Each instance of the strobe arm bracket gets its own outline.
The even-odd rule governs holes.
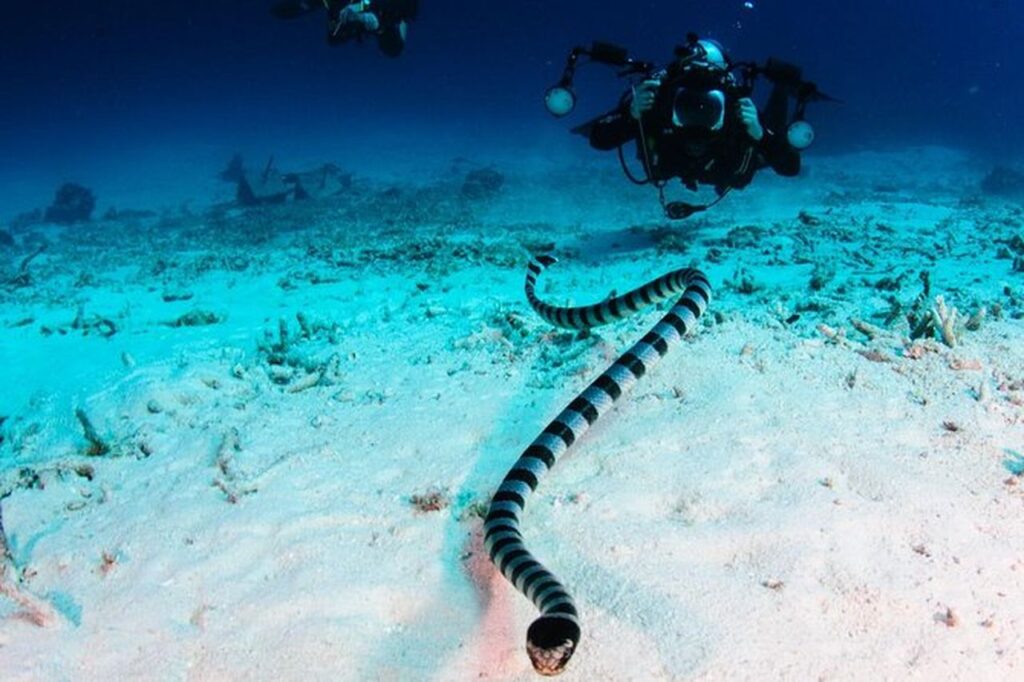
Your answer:
[[[653,70],[654,64],[632,59],[625,48],[607,42],[595,41],[589,46],[577,46],[570,51],[562,75],[557,83],[547,90],[545,97],[545,106],[552,115],[560,118],[572,112],[576,103],[576,97],[573,87],[574,78],[581,59],[585,57],[590,61],[621,69],[618,76],[626,76],[638,73],[645,73]]]

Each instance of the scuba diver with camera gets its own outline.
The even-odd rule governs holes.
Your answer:
[[[544,101],[553,116],[566,116],[576,104],[572,81],[579,58],[625,69],[619,75],[642,78],[625,93],[617,108],[573,130],[587,137],[592,147],[601,150],[618,150],[625,173],[634,183],[655,185],[667,217],[678,220],[708,209],[720,201],[732,190],[747,187],[758,170],[768,167],[785,177],[797,176],[801,165],[800,153],[813,142],[813,130],[803,117],[807,102],[829,100],[813,83],[802,81],[799,68],[771,59],[763,67],[752,63],[732,63],[718,43],[691,34],[686,45],[676,48],[676,59],[665,69],[630,58],[624,49],[603,43],[572,50],[562,80],[548,91]],[[674,177],[693,192],[703,185],[713,187],[718,198],[706,204],[666,201],[665,186]],[[751,97],[757,77],[764,76],[775,84],[763,113],[759,112]],[[629,170],[622,152],[624,145],[635,140],[645,176],[637,179]],[[790,115],[790,98],[797,100],[794,115]]]
[[[282,19],[293,19],[324,9],[327,13],[328,32],[327,40],[330,45],[338,45],[354,41],[360,42],[368,36],[376,37],[381,52],[390,57],[397,57],[403,52],[407,37],[408,23],[416,18],[418,11],[418,0],[364,0],[353,2],[338,0],[281,0],[272,7],[271,13]]]

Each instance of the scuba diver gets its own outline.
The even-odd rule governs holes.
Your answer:
[[[674,62],[664,68],[631,59],[623,48],[597,42],[590,48],[574,48],[561,81],[547,92],[545,100],[550,113],[560,117],[572,110],[576,99],[571,87],[577,60],[584,55],[594,61],[626,69],[619,75],[640,75],[643,79],[624,94],[617,108],[573,130],[587,137],[592,147],[601,150],[618,150],[625,173],[634,183],[655,185],[668,218],[681,219],[716,205],[732,190],[747,187],[758,170],[769,167],[782,176],[791,177],[800,174],[801,152],[813,142],[813,129],[803,120],[804,108],[809,101],[831,100],[812,84],[802,81],[800,68],[772,59],[764,66],[732,63],[718,43],[691,34],[686,45],[677,48]],[[715,188],[716,200],[701,205],[665,201],[665,185],[675,177],[692,192],[703,185]],[[762,74],[775,84],[762,113],[751,99],[755,79]],[[637,143],[637,155],[646,175],[638,179],[629,171],[621,150],[630,141]],[[790,116],[790,98],[797,99],[796,113]]]
[[[293,19],[324,9],[327,14],[327,42],[331,45],[340,45],[354,40],[358,42],[369,36],[375,37],[380,51],[390,57],[398,57],[404,50],[409,22],[415,20],[418,12],[418,0],[363,0],[355,2],[340,0],[281,0],[272,7],[271,13],[282,19]]]

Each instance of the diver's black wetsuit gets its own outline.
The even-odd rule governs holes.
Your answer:
[[[399,56],[405,48],[405,38],[402,33],[401,23],[415,20],[418,13],[418,0],[371,0],[365,11],[372,12],[379,20],[379,28],[370,34],[360,28],[354,31],[342,30],[334,32],[338,16],[343,9],[351,3],[344,0],[327,0],[329,27],[327,39],[331,45],[337,45],[368,35],[376,36],[379,47],[384,54],[393,57]]]
[[[415,20],[418,13],[418,0],[369,0],[361,11],[370,12],[377,17],[379,25],[377,31],[369,32],[358,22],[340,24],[338,20],[341,13],[345,8],[352,4],[351,0],[280,0],[271,7],[271,13],[281,19],[294,19],[326,9],[328,18],[327,42],[332,45],[338,45],[354,40],[359,40],[368,35],[376,36],[381,51],[388,56],[396,57],[402,53],[405,43],[402,27],[403,23]]]
[[[628,92],[617,108],[596,121],[590,126],[588,135],[591,146],[600,150],[614,150],[631,141],[638,143],[638,155],[652,181],[665,181],[677,176],[689,188],[695,190],[700,184],[713,186],[720,196],[730,188],[743,188],[749,184],[758,169],[770,167],[781,176],[795,176],[799,173],[801,161],[799,153],[788,144],[785,133],[788,120],[788,95],[777,86],[772,92],[762,118],[765,136],[758,142],[751,139],[737,115],[727,115],[723,129],[714,133],[674,127],[663,103],[656,100],[655,107],[642,116],[643,129],[630,113],[631,100]],[[648,148],[645,155],[642,145],[645,136]]]

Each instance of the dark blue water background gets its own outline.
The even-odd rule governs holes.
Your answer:
[[[7,2],[0,28],[0,159],[0,180],[26,172],[43,178],[95,164],[141,163],[147,149],[187,149],[190,145],[263,150],[287,155],[289,147],[303,147],[310,157],[321,144],[327,156],[352,143],[383,140],[418,154],[420,143],[457,138],[480,146],[561,136],[569,123],[548,118],[539,103],[543,90],[558,77],[568,47],[597,38],[628,45],[637,57],[660,60],[691,30],[719,39],[741,60],[774,55],[800,64],[823,89],[845,100],[845,105],[814,108],[821,152],[923,143],[953,145],[1010,159],[1024,148],[1024,133],[1019,122],[1024,62],[1024,5],[1006,0],[879,1],[799,0],[715,1],[669,0],[633,2],[421,0],[421,18],[412,28],[406,54],[399,60],[384,59],[370,45],[332,48],[325,44],[322,16],[281,23],[268,14],[269,2],[232,0],[155,2],[83,0],[57,3]],[[593,66],[580,79],[581,106],[572,123],[613,103],[622,84],[609,72]]]

